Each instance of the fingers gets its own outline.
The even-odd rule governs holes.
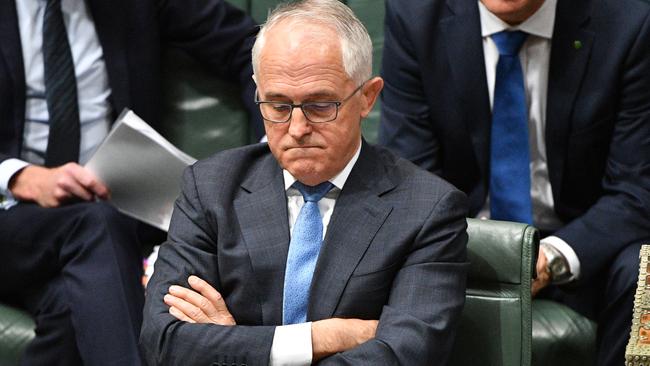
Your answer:
[[[69,169],[65,169],[56,177],[55,186],[53,194],[57,201],[62,202],[74,197],[78,197],[86,201],[93,199],[93,194],[88,190],[78,181],[76,176]]]
[[[173,306],[171,306],[169,310],[169,313],[178,319],[189,323],[197,323],[193,319],[184,314],[182,311],[177,308]]]
[[[540,249],[538,255],[538,259],[536,265],[536,270],[537,274],[536,278],[532,281],[531,286],[531,294],[534,298],[539,291],[547,286],[550,282],[550,273],[548,272],[547,261],[544,251]]]
[[[212,322],[205,312],[216,312],[216,310],[207,308],[211,306],[208,300],[199,294],[191,290],[178,286],[171,286],[168,294],[164,296],[164,303],[171,307],[174,307],[188,317],[198,323],[210,323]]]
[[[232,317],[223,298],[219,292],[210,285],[210,284],[196,276],[191,276],[188,278],[188,282],[193,289],[197,291],[203,296],[208,299],[211,304],[216,312],[215,314],[207,314],[210,316]]]
[[[75,163],[68,163],[61,167],[62,170],[72,179],[73,179],[76,186],[74,192],[76,196],[86,200],[89,200],[96,196],[102,199],[109,199],[109,190],[94,174],[85,168]],[[84,190],[85,194],[81,193],[80,190]]]
[[[235,319],[228,310],[224,300],[220,294],[211,286],[206,282],[195,276],[191,276],[188,280],[193,289],[190,289],[174,285],[169,287],[169,293],[164,296],[164,301],[170,308],[170,313],[179,320],[195,322],[200,323],[211,323],[221,325],[236,325]]]

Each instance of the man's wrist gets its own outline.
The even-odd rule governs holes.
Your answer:
[[[570,270],[569,263],[559,250],[547,243],[541,243],[540,247],[547,259],[547,269],[550,276],[551,283],[556,284],[561,284],[569,282],[572,278],[572,274]]]

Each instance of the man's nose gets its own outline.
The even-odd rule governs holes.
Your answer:
[[[299,139],[308,134],[312,132],[312,124],[308,121],[303,112],[301,108],[294,108],[291,117],[289,121],[289,134],[296,139]]]

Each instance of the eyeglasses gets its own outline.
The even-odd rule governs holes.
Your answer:
[[[365,84],[365,82],[358,87],[347,97],[340,101],[309,102],[300,104],[284,103],[269,101],[260,101],[257,91],[255,97],[255,103],[259,106],[263,119],[273,123],[286,123],[291,119],[294,108],[300,108],[308,121],[312,123],[321,123],[333,121],[338,117],[339,107],[348,100],[362,88]]]

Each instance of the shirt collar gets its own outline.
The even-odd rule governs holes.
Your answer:
[[[481,1],[478,1],[481,25],[482,37],[487,37],[499,32],[506,30],[520,30],[532,35],[548,39],[552,39],[556,10],[557,0],[545,0],[541,7],[535,13],[522,23],[516,26],[512,26],[505,22],[489,11]]]
[[[358,148],[356,152],[344,168],[344,169],[331,179],[329,180],[334,186],[340,190],[342,190],[344,185],[348,178],[351,171],[359,157],[362,143],[360,143]],[[283,175],[284,179],[285,191],[289,189],[297,179],[290,174],[286,169],[283,169]]]

